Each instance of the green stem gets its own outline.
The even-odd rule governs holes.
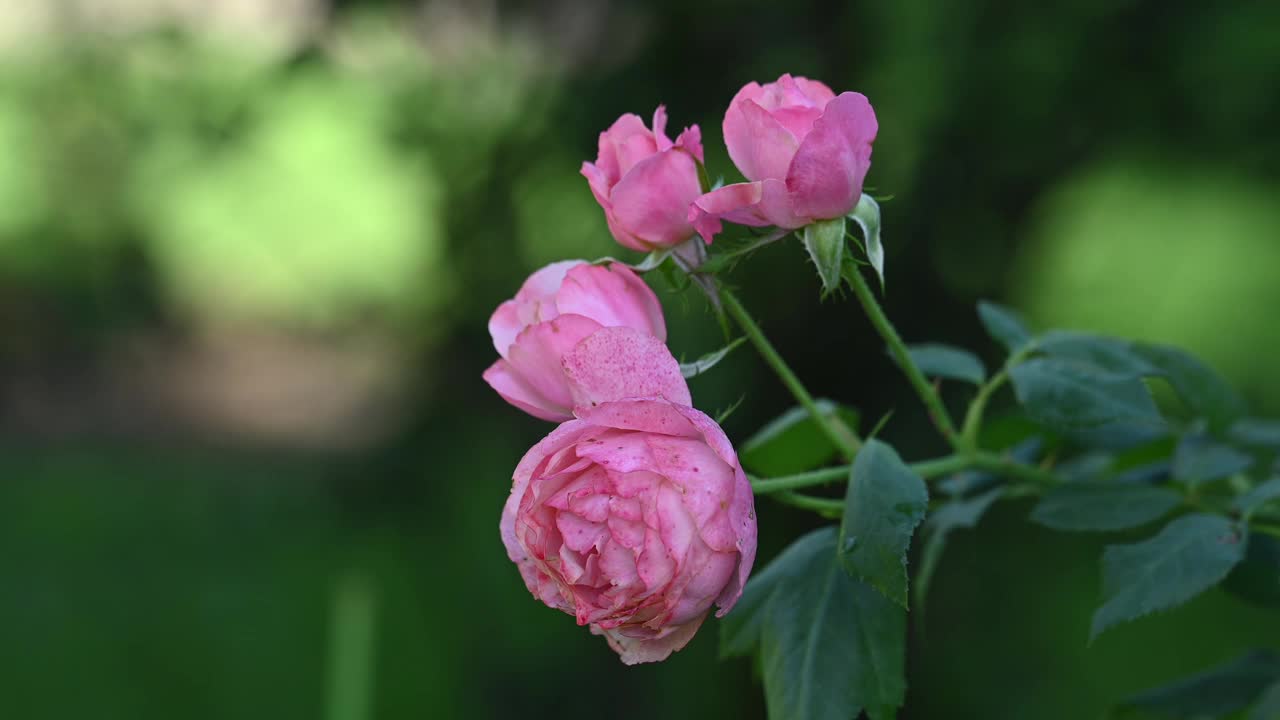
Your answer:
[[[1034,342],[1008,357],[1001,370],[980,387],[967,410],[961,432],[961,440],[968,449],[978,449],[978,436],[980,432],[984,413],[990,398],[1008,381],[1010,370],[1029,356],[1035,349]]]
[[[838,481],[847,479],[851,466],[845,465],[795,474],[770,478],[763,478],[749,477],[752,487],[755,494],[768,494],[828,484]]]
[[[839,499],[821,498],[798,494],[789,490],[774,493],[771,497],[780,502],[802,509],[814,511],[826,517],[838,517],[842,515],[845,503]]]
[[[1008,378],[1007,370],[1003,369],[981,386],[970,404],[965,416],[961,432],[961,440],[967,448],[977,448],[979,434],[985,409],[991,397],[1001,388]]]
[[[1025,464],[998,454],[986,451],[977,451],[969,456],[971,461],[969,468],[983,470],[997,475],[1024,480],[1041,485],[1055,485],[1060,483],[1061,479],[1050,471],[1036,466]]]
[[[825,415],[817,405],[814,399],[765,336],[759,327],[737,298],[723,286],[720,290],[720,296],[725,308],[755,347],[764,361],[771,367],[801,406],[805,408],[821,430],[847,459],[852,459],[858,449],[857,439],[839,432],[829,417]]]
[[[1057,484],[1060,480],[1049,471],[989,452],[977,451],[970,453],[959,453],[931,460],[922,461],[910,464],[910,469],[924,479],[932,479],[967,470],[983,470],[1003,476],[1027,481],[1040,486]],[[770,478],[751,477],[750,481],[754,492],[761,495],[780,493],[803,488],[825,485],[847,479],[853,465],[842,465],[833,467]]]
[[[966,449],[938,393],[911,358],[905,344],[885,314],[859,271],[854,267],[845,273],[868,318],[887,345],[890,352],[900,366],[946,440],[959,452]]]

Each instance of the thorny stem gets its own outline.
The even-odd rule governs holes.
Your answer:
[[[811,395],[775,349],[751,316],[734,294],[722,287],[720,291],[720,297],[725,309],[739,326],[765,362],[771,367],[801,406],[805,408],[824,434],[847,459],[852,459],[860,446],[856,438],[837,429],[832,419],[822,412]]]
[[[905,344],[883,311],[870,288],[856,267],[849,267],[845,275],[871,323],[886,343],[889,350],[924,404],[934,422],[948,443],[959,452],[966,448],[935,387],[931,384],[911,358]]]

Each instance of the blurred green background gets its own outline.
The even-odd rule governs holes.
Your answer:
[[[909,340],[953,341],[996,359],[971,310],[979,297],[1001,298],[1038,322],[1178,343],[1202,355],[1244,389],[1258,413],[1280,412],[1274,357],[1280,349],[1280,4],[1264,0],[1228,3],[1092,2],[1061,3],[598,0],[367,2],[309,0],[11,0],[0,5],[0,716],[16,718],[763,718],[761,694],[747,661],[716,662],[716,623],[663,665],[624,668],[601,641],[531,598],[501,548],[496,525],[514,463],[549,427],[506,406],[479,378],[494,356],[485,321],[531,269],[560,258],[620,255],[577,168],[595,155],[596,135],[623,111],[647,115],[664,102],[675,126],[702,125],[711,175],[736,176],[719,140],[722,110],[740,85],[792,71],[869,95],[882,126],[868,182],[885,202],[889,312]],[[1052,534],[1025,523],[1026,505],[1009,504],[951,542],[924,613],[914,614],[907,718],[1093,718],[1123,695],[1280,639],[1280,620],[1218,592],[1085,645],[1104,538]],[[941,450],[873,333],[849,301],[820,302],[812,269],[794,243],[771,247],[730,277],[809,386],[874,418],[896,409],[885,435],[915,459]],[[746,348],[692,385],[696,403],[709,413],[743,401],[724,426],[737,441],[789,406],[787,395]],[[667,308],[674,351],[692,358],[721,344],[704,302],[654,280]],[[762,563],[815,519],[761,500]]]

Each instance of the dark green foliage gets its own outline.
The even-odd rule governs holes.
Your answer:
[[[1246,549],[1246,538],[1237,526],[1219,515],[1191,514],[1174,520],[1154,537],[1136,544],[1108,546],[1102,560],[1104,603],[1093,616],[1091,631],[1092,638],[1118,623],[1177,606],[1220,582],[1243,557]]]
[[[801,537],[750,582],[746,593],[722,624],[722,655],[738,655],[758,647],[764,678],[766,700],[771,720],[849,720],[865,710],[872,720],[890,720],[903,702],[905,691],[905,612],[869,586],[844,572],[837,557],[837,531],[827,526]]]
[[[907,552],[914,530],[924,517],[928,507],[928,492],[923,480],[906,466],[893,448],[877,440],[869,440],[859,452],[852,469],[847,489],[844,514],[840,530],[840,558],[847,571],[872,586],[903,607],[907,606]]]

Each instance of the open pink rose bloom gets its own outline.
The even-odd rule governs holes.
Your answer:
[[[660,661],[686,645],[715,604],[723,616],[740,597],[754,561],[757,533],[751,488],[727,437],[713,420],[688,405],[688,391],[666,346],[625,327],[602,331],[580,345],[566,359],[579,400],[575,419],[562,424],[524,456],[514,474],[513,486],[500,523],[502,540],[531,592],[549,606],[574,615],[578,623],[603,636],[626,664]],[[655,396],[611,398],[632,391],[631,382],[641,382]]]
[[[697,164],[704,161],[700,130],[696,125],[686,128],[674,142],[665,135],[666,111],[660,105],[654,113],[652,130],[646,128],[642,119],[634,114],[624,114],[599,137],[598,155],[595,163],[584,162],[581,171],[588,180],[592,193],[604,210],[609,230],[617,241],[626,248],[645,252],[677,245],[696,233],[689,219],[689,206],[702,192]]]
[[[774,225],[781,228],[799,228],[818,220],[837,218],[852,211],[859,201],[878,127],[875,114],[865,96],[848,91],[837,96],[824,83],[784,74],[776,81],[762,86],[753,82],[743,87],[732,100],[723,121],[724,138],[730,157],[749,182],[725,186],[697,198],[687,216],[708,243],[722,228],[722,220],[750,226]]]
[[[563,356],[582,340],[604,327],[630,327],[654,337],[660,342],[666,339],[666,328],[661,306],[652,290],[633,272],[623,265],[594,266],[578,259],[550,264],[532,274],[512,299],[501,304],[490,319],[489,330],[500,357],[482,376],[507,402],[543,420],[560,421],[571,419],[574,400],[562,362]]]

